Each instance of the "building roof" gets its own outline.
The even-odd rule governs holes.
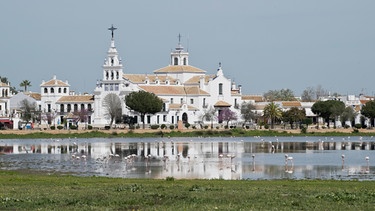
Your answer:
[[[229,107],[232,105],[224,101],[217,101],[214,105],[214,107]]]
[[[208,83],[209,80],[214,78],[216,76],[214,75],[197,75],[199,76],[194,76],[190,78],[190,79],[185,82],[185,84],[199,84],[201,76],[202,77],[204,77],[204,82],[207,83]]]
[[[172,86],[174,85],[167,86],[169,85],[163,86],[150,85],[147,85],[143,86],[138,86],[142,89],[148,92],[153,93],[156,95],[209,95],[207,92],[200,89],[198,88],[200,87],[195,86],[189,87],[191,86]]]
[[[69,96],[63,96],[56,102],[59,103],[93,103],[94,101],[94,96],[92,95],[73,95]]]
[[[41,99],[41,95],[42,94],[38,93],[29,92],[24,94],[33,98],[38,101],[42,100]]]
[[[264,100],[263,96],[259,95],[242,95],[242,98],[241,99],[245,101],[248,100],[254,100],[256,102],[263,102]]]
[[[283,101],[282,104],[283,107],[301,107],[301,103],[298,101]]]
[[[159,79],[160,84],[167,84],[165,83],[168,79],[170,82],[171,83],[175,83],[176,81],[176,79],[172,77],[164,75],[160,75],[154,74],[155,75],[143,74],[123,74],[123,78],[132,82],[133,83],[135,83],[140,84],[145,83],[146,79],[148,79],[150,83],[155,83],[157,79],[158,81]]]
[[[171,65],[155,70],[154,73],[204,73],[207,72],[199,68],[193,66],[187,65]]]
[[[0,81],[0,87],[9,87],[9,85]]]
[[[55,78],[52,79],[46,82],[41,82],[43,83],[39,86],[43,87],[47,86],[49,87],[53,86],[51,87],[57,87],[55,86],[62,87],[69,87],[70,85],[66,82],[64,82]]]
[[[183,104],[170,104],[169,107],[170,110],[182,110],[182,108]],[[196,110],[200,110],[199,109],[193,106],[187,105],[188,110],[194,110],[192,111]]]

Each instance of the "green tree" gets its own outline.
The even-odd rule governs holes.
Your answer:
[[[242,118],[244,121],[243,126],[248,122],[250,122],[257,117],[256,113],[253,111],[256,109],[254,104],[250,103],[243,103],[241,106],[241,114]]]
[[[275,128],[274,127],[274,124],[276,120],[281,118],[282,116],[282,111],[280,107],[276,104],[273,102],[272,102],[265,106],[264,111],[264,117],[270,119],[271,121],[271,129]]]
[[[110,119],[109,126],[110,129],[115,119],[120,118],[121,118],[122,114],[122,110],[121,101],[117,94],[111,93],[105,96],[103,100],[103,106],[105,110],[104,115],[105,116]]]
[[[137,92],[133,92],[126,96],[125,99],[126,106],[130,108],[130,109],[140,113],[141,117],[143,121],[143,130],[145,127],[145,118],[144,118],[146,114],[154,114],[161,111],[163,107],[163,101],[157,96],[153,93],[148,92],[144,91],[139,91]]]
[[[293,107],[288,110],[282,113],[283,115],[282,117],[283,121],[290,123],[291,129],[294,129],[294,124],[301,124],[302,120],[305,119],[306,116],[305,109],[300,109],[297,107]]]
[[[331,113],[331,114],[330,118],[332,119],[334,123],[334,127],[336,128],[336,121],[337,121],[339,116],[344,112],[345,108],[345,104],[341,101],[332,100],[328,100],[329,105]]]
[[[278,101],[292,101],[296,100],[294,94],[292,90],[288,89],[282,89],[280,90],[270,90],[264,94],[264,98],[269,102]]]
[[[372,128],[374,126],[375,112],[375,101],[373,100],[371,101],[366,102],[363,106],[361,110],[361,114],[366,117],[370,119]]]
[[[318,116],[323,118],[329,128],[329,123],[330,119],[334,120],[335,127],[336,125],[336,121],[338,116],[340,116],[343,112],[345,108],[345,104],[341,101],[332,100],[329,100],[325,101],[319,101],[313,104],[312,108],[311,106],[311,111]]]
[[[23,87],[25,92],[27,92],[27,87],[30,87],[31,86],[31,82],[28,80],[24,80],[20,83],[20,87]]]

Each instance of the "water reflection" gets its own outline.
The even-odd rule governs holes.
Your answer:
[[[353,179],[353,178],[374,180],[374,171],[370,161],[372,153],[375,149],[375,143],[372,137],[250,137],[246,138],[196,138],[192,140],[184,138],[164,139],[120,139],[80,139],[14,140],[0,140],[0,165],[1,169],[27,169],[72,173],[80,175],[92,175],[129,178],[161,178],[172,177],[176,178],[233,179],[278,179],[282,178],[301,179]]]

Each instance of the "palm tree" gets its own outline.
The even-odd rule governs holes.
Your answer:
[[[279,109],[279,106],[273,102],[271,102],[271,103],[266,106],[265,105],[264,112],[264,117],[271,119],[271,129],[275,128],[274,127],[274,123],[276,119],[280,119],[282,116],[282,111],[280,107]]]
[[[24,91],[27,92],[27,87],[30,87],[31,86],[31,82],[28,80],[23,80],[20,84],[21,87],[24,87]]]

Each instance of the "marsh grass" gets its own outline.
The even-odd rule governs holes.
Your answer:
[[[0,171],[0,210],[372,210],[375,205],[375,183],[368,181],[305,180],[274,180],[270,181],[262,180],[256,181],[236,180],[232,181],[224,180],[177,180],[169,178],[163,180],[107,178],[103,177],[82,177],[58,175],[46,175],[42,173],[31,173],[7,171]]]
[[[23,134],[11,133],[0,133],[0,139],[32,139],[43,138],[48,139],[52,137],[55,138],[70,138],[74,137],[79,138],[122,138],[120,137],[129,138],[161,137],[230,137],[234,136],[238,137],[269,136],[375,136],[375,133],[355,133],[333,132],[331,131],[315,133],[316,132],[306,133],[293,133],[285,131],[269,130],[247,130],[235,128],[236,129],[220,130],[213,130],[209,129],[205,130],[191,130],[187,131],[171,130],[159,130],[154,132],[146,131],[142,131],[134,132],[134,130],[122,130],[106,132],[98,131],[77,132],[67,131],[61,131],[61,133],[56,133],[52,134],[48,132],[32,132]]]

